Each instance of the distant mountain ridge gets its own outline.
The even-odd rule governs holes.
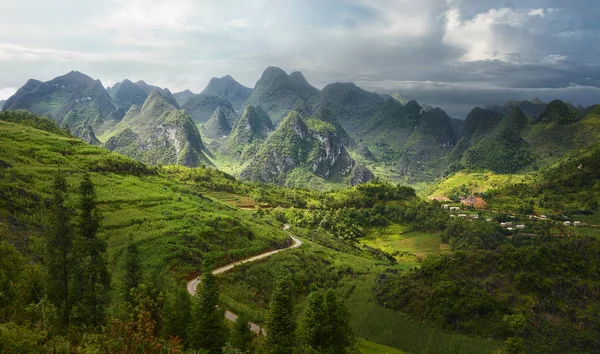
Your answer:
[[[88,76],[77,71],[73,71],[67,74],[46,82],[31,79],[3,104],[3,110],[11,110],[26,109],[35,114],[50,117],[56,121],[72,128],[87,125],[96,128],[100,126],[107,120],[119,121],[122,117],[113,104],[111,98],[99,80],[94,80]]]
[[[206,88],[200,93],[218,96],[229,101],[234,109],[238,111],[244,108],[244,103],[251,94],[253,90],[240,84],[232,77],[228,75],[220,78],[213,77],[209,82]]]
[[[310,85],[300,72],[294,72],[288,75],[285,71],[276,67],[268,67],[257,82],[252,92],[246,101],[245,105],[261,106],[269,115],[272,119],[274,123],[278,122],[290,112],[293,108],[302,108],[302,106],[311,106],[315,104],[318,99],[319,93],[318,89]]]
[[[107,89],[98,81],[78,72],[72,72],[45,83],[31,79],[3,105],[5,110],[26,109],[40,115],[45,115],[70,128],[75,135],[92,144],[104,143],[113,149],[148,163],[207,164],[223,162],[246,179],[298,185],[317,178],[326,183],[352,183],[371,178],[373,170],[397,182],[410,183],[429,182],[462,169],[489,170],[499,173],[525,172],[548,165],[575,148],[581,148],[600,138],[595,107],[576,107],[558,100],[547,103],[537,99],[529,101],[511,101],[501,105],[474,108],[464,121],[452,118],[440,108],[424,106],[398,92],[386,95],[366,91],[352,83],[331,83],[320,90],[312,86],[300,72],[287,73],[278,67],[267,67],[253,89],[243,86],[230,76],[212,79],[200,95],[184,90],[173,95],[170,90],[138,81],[124,80]],[[290,156],[287,160],[281,156],[283,150]],[[208,149],[201,138],[210,142]]]

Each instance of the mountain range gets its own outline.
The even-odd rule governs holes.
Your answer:
[[[298,186],[317,185],[327,188],[339,184],[356,184],[378,176],[411,184],[431,181],[463,169],[488,170],[498,173],[524,172],[551,164],[571,150],[583,148],[600,137],[600,124],[593,108],[576,107],[558,100],[546,103],[538,99],[527,101],[511,101],[498,105],[474,108],[464,120],[452,118],[441,109],[422,105],[398,92],[384,95],[366,91],[352,83],[333,83],[320,90],[311,85],[300,72],[287,73],[278,67],[267,67],[253,89],[243,86],[230,76],[212,79],[199,95],[187,90],[173,94],[168,89],[126,79],[105,90],[100,81],[75,71],[46,82],[31,79],[3,104],[3,110],[24,109],[52,119],[71,130],[74,135],[91,144],[100,145],[150,164],[212,165],[250,180]]]

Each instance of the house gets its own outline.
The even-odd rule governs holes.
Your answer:
[[[473,219],[479,219],[479,215],[475,214],[473,214],[469,216]]]
[[[543,215],[542,214],[540,218],[543,220],[546,220],[547,218],[547,216]]]
[[[516,228],[519,229],[525,229],[526,228],[525,225],[517,225]]]
[[[488,222],[492,222],[492,219],[491,218],[487,218],[486,221]]]
[[[461,218],[465,218],[468,216],[465,214],[458,214],[458,217]]]
[[[515,230],[511,227],[508,227],[507,230],[511,231]]]
[[[445,209],[449,209],[449,205],[446,204],[441,206],[443,207],[441,208]]]
[[[565,221],[563,224],[566,226],[571,226],[571,222],[569,221]]]
[[[452,212],[456,211],[460,211],[460,208],[458,207],[450,207],[450,211]]]
[[[576,221],[572,224],[577,227],[581,226],[581,222],[580,221]]]
[[[513,223],[511,222],[506,222],[506,226],[513,226]]]
[[[501,227],[506,227],[507,225],[507,224],[503,222],[503,223],[500,224]]]

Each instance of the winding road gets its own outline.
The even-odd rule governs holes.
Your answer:
[[[224,273],[234,268],[235,266],[263,259],[283,251],[297,248],[303,244],[301,240],[291,234],[289,234],[294,243],[290,246],[286,248],[276,250],[263,253],[240,261],[235,262],[225,266],[219,267],[211,272],[215,275]],[[187,283],[187,292],[193,296],[196,294],[196,289],[200,281],[200,277],[196,277]],[[249,322],[252,331],[259,334],[264,333],[264,329],[263,329],[255,323]],[[235,322],[238,317],[236,314],[227,310],[225,312],[225,317],[230,321]],[[284,225],[283,229],[285,230],[289,229],[289,225]]]

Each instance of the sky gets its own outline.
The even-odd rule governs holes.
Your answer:
[[[212,77],[231,75],[244,85],[253,87],[266,66],[278,66],[289,72],[300,70],[314,86],[321,88],[332,82],[353,82],[365,89],[382,93],[399,91],[409,98],[444,109],[453,116],[463,117],[476,105],[501,104],[510,99],[530,99],[537,97],[547,101],[557,98],[586,106],[600,102],[600,5],[597,0],[218,0],[18,0],[0,0],[0,99],[6,99],[30,78],[46,81],[76,69],[110,86],[126,78],[168,88],[175,92],[185,89],[200,92]]]

